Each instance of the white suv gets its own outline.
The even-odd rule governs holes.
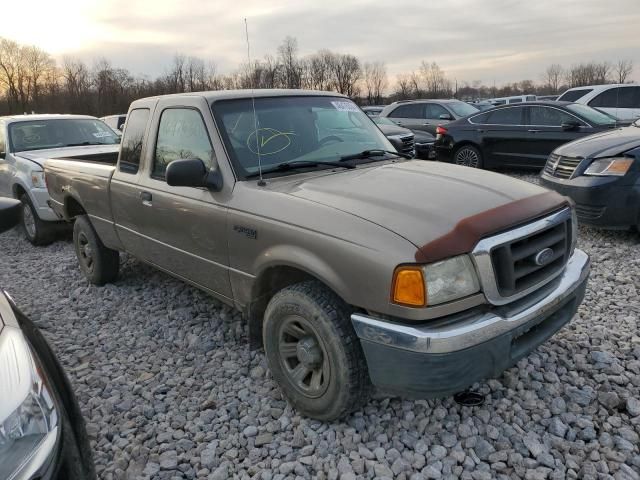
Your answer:
[[[586,105],[596,108],[622,120],[633,120],[640,117],[640,86],[632,84],[608,84],[604,85],[599,85],[576,87],[566,90],[558,99],[558,101],[569,101]]]

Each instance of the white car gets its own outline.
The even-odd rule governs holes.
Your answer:
[[[94,117],[78,115],[20,115],[0,117],[0,195],[22,200],[22,223],[27,239],[36,246],[48,243],[52,240],[59,219],[48,204],[50,198],[46,187],[43,168],[47,158],[70,158],[90,161],[94,160],[112,160],[115,165],[119,149],[119,137],[103,122]]]
[[[607,84],[605,85],[596,85],[571,88],[564,92],[558,99],[558,101],[569,101],[586,105],[596,108],[609,114],[621,120],[634,120],[640,117],[640,86],[632,84]]]

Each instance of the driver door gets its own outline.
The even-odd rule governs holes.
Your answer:
[[[226,299],[232,299],[230,282],[227,237],[227,204],[231,190],[230,181],[221,192],[212,192],[202,187],[170,187],[165,180],[165,171],[171,161],[183,158],[200,158],[209,169],[218,167],[212,141],[208,132],[215,131],[211,114],[206,101],[201,98],[181,98],[178,106],[175,99],[160,99],[150,129],[145,168],[138,180],[135,208],[141,212],[137,215],[139,238],[138,250],[144,260],[160,268]]]

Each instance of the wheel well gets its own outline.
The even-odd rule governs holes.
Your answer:
[[[295,267],[285,266],[274,266],[267,269],[259,275],[253,285],[251,299],[247,312],[249,332],[249,341],[251,349],[257,349],[262,347],[262,327],[263,317],[268,304],[272,297],[279,291],[288,286],[298,283],[312,280],[317,281],[330,288],[323,282],[316,277],[303,270]]]
[[[479,151],[482,156],[483,154],[481,147],[475,143],[469,140],[465,140],[458,143],[455,148],[453,152],[454,156],[458,150],[465,146],[471,146],[475,148]]]
[[[65,211],[68,218],[71,219],[76,217],[80,215],[86,214],[85,210],[82,206],[75,198],[71,197],[67,197],[65,200],[64,212]]]
[[[26,190],[20,185],[19,184],[15,184],[12,188],[14,198],[19,199],[22,195],[26,194]]]

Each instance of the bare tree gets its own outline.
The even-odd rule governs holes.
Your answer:
[[[368,104],[374,104],[381,103],[384,90],[387,88],[388,83],[385,62],[372,62],[363,64],[364,81],[367,97]]]
[[[621,84],[625,83],[633,71],[633,64],[632,60],[619,60],[614,67],[614,72],[617,82]]]
[[[334,54],[331,58],[330,68],[332,75],[333,86],[336,91],[342,94],[352,97],[356,96],[358,92],[357,88],[358,82],[361,76],[361,68],[357,57],[349,54]]]
[[[412,91],[412,83],[409,75],[401,74],[396,77],[396,85],[394,95],[398,100],[402,100],[409,99],[411,95]]]
[[[451,84],[446,78],[445,72],[440,68],[436,62],[429,64],[423,60],[420,67],[419,73],[426,88],[426,93],[429,98],[440,98],[451,95]]]
[[[301,72],[300,63],[298,57],[298,49],[297,40],[293,37],[287,36],[278,48],[278,54],[279,60],[282,66],[281,72],[282,76],[282,86],[286,88],[301,88]]]
[[[550,90],[550,93],[554,94],[558,93],[564,72],[564,70],[561,65],[557,64],[553,64],[546,68],[545,75],[545,81],[548,86]]]

